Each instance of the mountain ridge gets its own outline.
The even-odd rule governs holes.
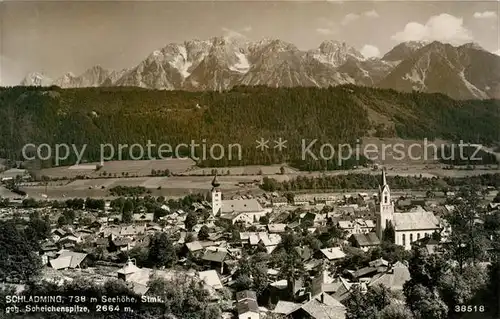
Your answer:
[[[283,87],[306,86],[325,87],[349,84],[393,89],[406,92],[417,91],[432,93],[443,93],[455,99],[477,99],[500,98],[500,57],[483,49],[475,43],[468,43],[457,47],[435,41],[433,42],[411,41],[398,44],[380,58],[365,58],[358,50],[344,42],[333,40],[325,40],[315,49],[301,50],[291,43],[278,39],[268,38],[256,41],[232,37],[213,37],[207,40],[191,40],[180,43],[170,43],[150,54],[137,65],[120,71],[107,70],[97,65],[76,76],[69,73],[53,81],[40,73],[30,73],[20,84],[25,85],[55,85],[66,88],[109,86],[133,86],[150,89],[203,91],[204,90],[226,90],[239,85],[266,85],[272,87]]]

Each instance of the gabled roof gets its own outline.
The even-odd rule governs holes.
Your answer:
[[[69,251],[62,251],[56,259],[50,260],[50,264],[52,268],[57,269],[74,268],[78,267],[83,260],[88,256],[86,255],[88,254]]]
[[[288,315],[292,313],[301,308],[301,304],[285,301],[279,300],[273,312],[279,314]]]
[[[433,212],[424,211],[419,205],[418,208],[409,212],[405,213],[394,213],[393,217],[394,223],[394,227],[396,231],[409,230],[431,230],[438,229],[440,226],[439,220],[436,217]]]
[[[331,260],[344,258],[346,255],[341,249],[340,247],[330,247],[332,248],[327,248],[319,250],[325,255],[325,257],[330,260]]]
[[[222,263],[225,259],[228,253],[226,252],[228,251],[214,251],[206,250],[202,258],[203,260],[208,261],[217,262]]]
[[[203,271],[198,273],[200,279],[206,283],[207,285],[212,287],[215,289],[220,289],[224,288],[217,273],[215,270],[209,270],[207,271]]]
[[[380,240],[379,239],[375,233],[369,233],[363,234],[365,233],[361,233],[359,234],[354,234],[352,235],[360,247],[371,246],[375,246],[380,244]]]
[[[185,244],[189,251],[194,252],[194,251],[198,251],[203,249],[202,243],[198,241],[194,241]]]
[[[123,274],[127,275],[135,273],[141,270],[134,264],[133,263],[133,262],[129,260],[125,266],[116,272],[119,274]]]
[[[243,300],[248,299],[257,300],[257,296],[255,291],[249,290],[245,290],[236,293],[236,300],[239,302]]]
[[[326,304],[322,303],[316,299],[312,299],[312,300],[301,306],[301,308],[313,318],[316,319],[344,319],[346,311],[344,306],[340,307],[341,306],[330,306]]]
[[[392,269],[388,272],[377,276],[373,278],[369,285],[370,286],[381,284],[388,288],[395,290],[403,290],[403,284],[407,281],[411,279],[410,273],[407,266],[406,266],[400,262],[394,264]]]
[[[244,200],[223,200],[222,203],[221,213],[226,214],[234,212],[242,213],[255,212],[262,212],[263,209],[259,202],[255,199],[248,199]]]

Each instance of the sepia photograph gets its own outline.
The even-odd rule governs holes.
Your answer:
[[[3,0],[0,9],[0,318],[245,319],[500,319],[500,1],[261,0]]]

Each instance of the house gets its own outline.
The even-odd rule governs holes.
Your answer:
[[[268,224],[267,226],[270,233],[282,233],[286,232],[286,229],[287,225],[285,224]]]
[[[216,268],[220,273],[221,275],[224,271],[224,262],[228,256],[228,252],[223,250],[215,249],[217,250],[206,250],[203,255],[201,259],[206,264],[211,268]]]
[[[371,232],[373,233],[367,233],[353,234],[349,239],[349,240],[355,248],[356,247],[360,248],[365,251],[367,251],[371,248],[372,248],[376,247],[380,245],[380,241],[378,237],[375,233]]]
[[[333,248],[328,248],[322,249],[320,250],[323,255],[330,261],[335,260],[343,259],[346,255],[341,249],[340,247],[331,247]]]
[[[237,302],[236,307],[238,314],[239,319],[260,319],[260,313],[258,305],[256,299],[256,293],[252,291],[247,290],[245,291],[241,291],[236,294]]]
[[[306,196],[295,196],[293,200],[293,204],[297,206],[308,205],[309,205],[310,201],[310,199]]]
[[[404,283],[411,279],[409,270],[407,266],[400,262],[396,262],[387,272],[379,274],[373,277],[369,284],[369,286],[379,285],[380,284],[394,291],[402,291]]]
[[[277,207],[285,206],[289,203],[288,202],[287,198],[283,197],[276,197],[278,198],[274,198],[270,201],[272,201],[272,206]]]
[[[88,262],[88,254],[69,251],[62,251],[56,259],[48,260],[51,267],[57,270],[64,269],[69,269],[82,268],[86,266]]]
[[[224,288],[220,280],[219,276],[215,270],[209,270],[207,271],[203,271],[198,273],[199,278],[207,285],[217,290]]]
[[[275,310],[272,312],[284,315],[291,318],[312,319],[344,319],[346,315],[346,307],[337,300],[324,292],[323,292],[315,296],[309,296],[309,300],[302,304],[283,301],[280,300],[276,306]]]
[[[131,245],[132,241],[132,239],[125,237],[121,237],[119,238],[112,238],[114,239],[109,238],[109,246],[108,250],[111,252],[124,251],[128,251]]]
[[[132,237],[143,234],[146,232],[146,225],[132,225],[128,226],[125,226],[120,229],[119,234],[121,236],[125,236]]]
[[[340,220],[337,224],[339,228],[347,232],[348,236],[355,234],[364,233],[368,233],[373,231],[375,227],[375,224],[373,220],[358,218],[357,218],[353,220]]]

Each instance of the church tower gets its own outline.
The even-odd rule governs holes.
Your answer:
[[[217,180],[217,173],[216,173],[212,182],[212,188],[211,192],[212,202],[212,215],[214,216],[219,213],[222,207],[222,194],[219,188],[220,184]]]
[[[382,240],[383,234],[388,222],[393,222],[394,204],[391,199],[390,189],[388,183],[387,185],[385,167],[382,172],[381,186],[380,184],[379,188],[379,205],[378,209],[377,216],[376,232],[378,237]]]

